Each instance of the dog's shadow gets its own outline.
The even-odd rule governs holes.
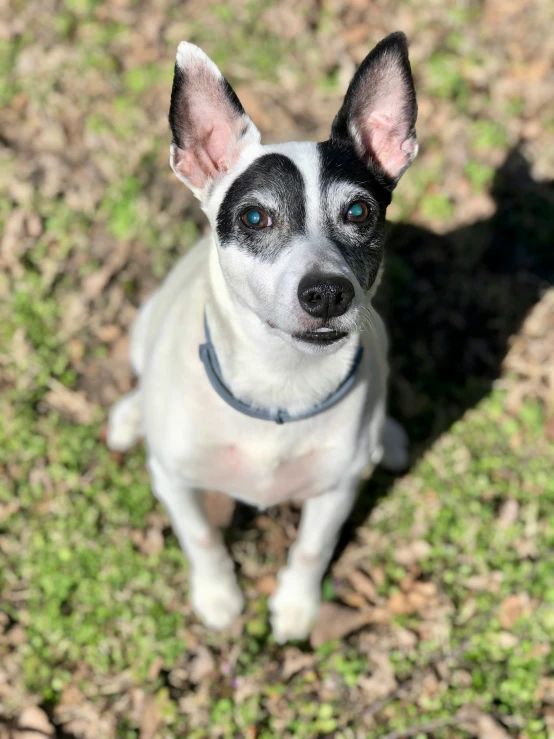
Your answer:
[[[442,235],[403,223],[391,225],[387,240],[387,261],[384,279],[376,304],[385,319],[390,338],[391,376],[389,402],[390,413],[404,425],[412,444],[411,465],[457,420],[489,393],[495,380],[499,377],[510,340],[546,287],[554,282],[554,182],[538,183],[532,179],[528,163],[518,147],[511,151],[496,174],[490,191],[497,208],[492,217]],[[367,519],[376,502],[388,493],[394,478],[379,470],[363,489],[354,512],[341,538],[340,552],[358,525]]]

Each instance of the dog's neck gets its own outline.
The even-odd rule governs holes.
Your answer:
[[[344,380],[350,369],[359,345],[359,335],[354,335],[334,354],[307,354],[278,335],[231,291],[222,273],[215,244],[212,239],[210,247],[206,314],[214,347],[218,358],[225,383],[236,398],[250,405],[271,411],[286,410],[292,415],[303,413],[320,404],[330,396]]]

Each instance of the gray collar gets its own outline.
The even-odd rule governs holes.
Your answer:
[[[206,342],[199,347],[200,358],[204,365],[210,383],[219,396],[231,407],[247,416],[262,420],[272,421],[278,424],[307,419],[313,417],[335,405],[350,391],[356,380],[356,376],[363,354],[363,348],[360,344],[349,372],[344,380],[335,391],[322,402],[311,409],[297,415],[291,415],[285,410],[278,410],[274,412],[249,405],[236,398],[225,384],[223,380],[220,366],[215,349],[212,343],[206,316],[204,314],[204,325]]]

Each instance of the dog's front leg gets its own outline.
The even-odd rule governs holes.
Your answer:
[[[170,517],[181,547],[188,557],[190,565],[189,593],[192,605],[195,612],[205,625],[213,629],[221,630],[229,626],[241,612],[243,605],[243,597],[237,585],[233,563],[223,544],[219,531],[210,525],[202,505],[200,492],[192,489],[182,483],[178,475],[168,471],[155,458],[149,458],[149,464],[155,493],[166,509]]]
[[[281,643],[289,640],[306,638],[318,614],[320,601],[321,580],[333,553],[341,527],[352,509],[357,493],[358,479],[349,479],[341,487],[319,497],[308,500],[304,505],[297,539],[290,551],[287,566],[278,574],[278,587],[270,602],[272,628],[276,640]]]

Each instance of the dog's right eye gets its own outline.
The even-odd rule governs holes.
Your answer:
[[[241,220],[244,225],[250,229],[259,230],[266,228],[272,225],[271,217],[264,211],[258,208],[253,208],[244,212],[241,216]]]
[[[352,203],[345,214],[345,220],[354,223],[364,223],[368,218],[370,213],[367,205],[363,201]]]

